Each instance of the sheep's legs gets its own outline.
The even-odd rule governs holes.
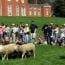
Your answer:
[[[35,59],[35,51],[33,51],[33,56]]]
[[[25,51],[22,55],[22,60],[23,60],[25,53]]]
[[[35,52],[34,54],[34,59],[35,57]]]
[[[5,60],[6,55],[3,55],[2,57],[2,61]]]
[[[2,61],[5,60],[3,56],[2,57]]]
[[[7,59],[8,62],[8,55],[6,59]]]

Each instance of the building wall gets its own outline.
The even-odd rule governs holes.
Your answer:
[[[46,17],[51,17],[52,16],[51,13],[51,6],[44,6],[43,9],[43,16]]]
[[[7,7],[8,1],[6,0],[2,0],[2,16],[7,16]]]
[[[0,16],[2,16],[2,0],[0,0]]]
[[[28,4],[28,0],[0,0],[0,16],[45,16],[46,18],[46,16],[49,17],[51,16],[51,5],[49,8],[48,6],[46,7],[40,5],[39,7],[37,4],[37,0],[36,1],[34,0],[35,2],[35,4],[31,6]],[[45,6],[46,6],[46,5],[45,4]],[[47,10],[48,10],[48,11],[47,12]],[[48,15],[49,16],[47,16],[47,15]]]
[[[41,16],[41,7],[33,6],[35,7],[29,7],[29,16]]]

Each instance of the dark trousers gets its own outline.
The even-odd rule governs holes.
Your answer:
[[[51,45],[52,45],[52,42],[51,44],[52,40],[51,36],[47,36],[47,43]]]

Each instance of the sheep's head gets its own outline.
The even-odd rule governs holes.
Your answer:
[[[18,49],[20,45],[16,44],[15,47],[15,51],[18,51]]]

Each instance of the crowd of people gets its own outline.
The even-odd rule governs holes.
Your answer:
[[[25,24],[21,22],[20,25],[12,24],[12,26],[11,27],[7,25],[4,24],[0,25],[0,44],[4,44],[5,45],[9,43],[18,43],[23,44],[27,43],[34,42],[36,38],[36,32],[37,26],[33,20],[30,25],[30,26],[27,24]]]
[[[56,24],[51,23],[49,24],[45,24],[42,28],[45,40],[44,42],[45,44],[56,45],[58,44],[60,46],[65,46],[65,24],[62,25],[62,27],[60,27]]]
[[[40,34],[38,38],[37,35],[38,32],[37,31],[38,26],[36,25],[34,21],[32,21],[30,25],[28,24],[20,23],[20,25],[12,24],[11,27],[7,25],[4,24],[0,25],[0,44],[4,44],[5,45],[9,43],[17,43],[24,44],[32,42],[36,44],[41,44],[45,45],[43,44],[48,45],[46,44],[54,45],[58,44],[59,46],[63,46],[61,45],[65,46],[65,25],[64,23],[61,29],[56,23],[56,25],[52,23],[48,24],[44,24],[41,29],[42,29],[43,34],[42,35]]]

